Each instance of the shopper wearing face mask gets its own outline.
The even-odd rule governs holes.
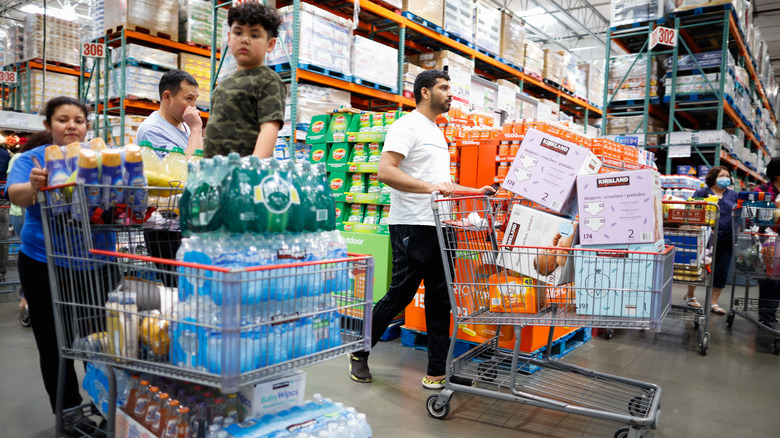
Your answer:
[[[774,328],[777,322],[777,310],[780,303],[780,283],[776,280],[767,279],[759,281],[758,319],[760,323],[770,328]],[[776,157],[771,159],[767,165],[766,172],[767,182],[756,189],[756,191],[768,193],[770,199],[777,201],[780,196],[780,157]]]
[[[697,190],[694,194],[693,198],[705,198],[711,196],[717,196],[720,216],[718,224],[717,246],[712,262],[713,276],[714,274],[711,307],[710,311],[721,316],[727,312],[718,305],[718,299],[725,285],[733,253],[732,230],[732,211],[737,202],[737,192],[731,189],[733,182],[730,171],[726,167],[716,166],[709,171],[705,179],[706,186]],[[696,286],[690,285],[685,300],[688,306],[697,308],[701,307],[694,294]]]

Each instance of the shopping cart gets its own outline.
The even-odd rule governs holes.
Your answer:
[[[774,219],[775,206],[760,207],[744,205],[734,209],[732,215],[734,234],[734,275],[740,274],[745,276],[745,290],[744,297],[736,298],[736,280],[732,281],[731,305],[726,319],[729,329],[733,326],[735,315],[739,315],[755,325],[762,331],[773,335],[772,347],[774,354],[780,354],[780,330],[769,325],[763,324],[760,320],[777,321],[778,300],[762,299],[750,297],[750,280],[775,282],[780,281],[780,253],[777,249],[780,244],[780,239],[777,235],[778,227]]]
[[[5,198],[5,182],[0,180],[0,290],[0,294],[6,293],[13,294],[16,299],[20,299],[21,293],[21,288],[17,268],[18,252],[21,241],[18,235],[10,231],[10,204],[9,200]],[[19,320],[21,325],[28,328],[30,324],[29,310],[24,309],[19,312]]]
[[[601,373],[551,360],[553,326],[568,326],[659,330],[670,305],[674,248],[668,246],[662,254],[612,250],[562,249],[558,247],[533,248],[501,245],[503,234],[515,232],[512,228],[504,230],[514,204],[526,201],[478,196],[443,198],[433,193],[432,202],[450,294],[454,324],[447,364],[445,389],[426,400],[429,415],[442,419],[448,415],[453,392],[458,391],[619,422],[629,425],[618,430],[615,437],[635,437],[658,425],[661,389],[658,385]],[[524,271],[549,256],[558,257],[560,269],[569,269],[575,282],[551,287],[515,273]],[[454,357],[457,333],[461,326],[492,325],[497,336],[458,357]],[[542,358],[520,352],[521,328],[527,325],[551,326],[547,347]],[[496,325],[513,326],[515,342],[513,351],[499,349]],[[453,272],[453,266],[475,266]],[[501,266],[512,266],[513,270],[503,270]]]
[[[57,333],[62,358],[105,364],[109,369],[119,368],[216,387],[228,393],[291,370],[370,347],[373,271],[372,257],[351,255],[342,258],[242,268],[225,268],[148,256],[178,243],[149,238],[150,229],[175,233],[177,228],[178,198],[173,189],[145,188],[149,208],[91,212],[86,203],[69,198],[65,191],[104,190],[107,186],[68,185],[46,188],[39,193]],[[57,437],[68,420],[96,414],[88,404],[63,412],[62,383],[57,397]],[[113,372],[109,372],[108,416],[104,430],[84,432],[86,436],[115,433],[116,384]],[[201,255],[216,248],[202,248],[192,254]],[[60,383],[64,377],[64,366],[60,366]]]
[[[710,253],[713,257],[716,253],[719,213],[718,205],[705,202],[691,202],[663,201],[664,213],[664,232],[665,244],[676,247],[673,279],[678,284],[705,287],[705,298],[703,308],[672,304],[668,316],[675,319],[692,322],[699,335],[699,350],[702,355],[706,355],[710,344],[709,322],[710,314],[709,310],[712,303],[712,291],[714,276],[705,254]]]

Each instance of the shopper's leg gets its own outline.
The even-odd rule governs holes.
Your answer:
[[[21,231],[24,224],[24,215],[11,215],[10,220],[14,233],[17,237],[21,235]]]
[[[49,280],[47,265],[32,259],[20,252],[18,266],[21,283],[26,292],[34,337],[39,353],[40,368],[45,388],[49,396],[52,409],[54,413],[58,384],[58,369],[60,357],[56,334],[55,322]],[[64,409],[80,405],[82,401],[78,386],[78,382],[72,360],[66,360],[65,367],[65,377]]]
[[[758,312],[759,321],[763,323],[773,323],[777,320],[775,315],[778,305],[778,300],[780,297],[780,293],[778,289],[780,286],[780,282],[773,280],[763,280],[759,282],[759,289]]]
[[[425,310],[428,341],[428,364],[427,373],[430,378],[444,376],[451,332],[450,319],[451,307],[444,268],[435,228],[431,227],[426,232],[426,241],[424,258],[427,262],[424,276],[425,290]]]
[[[159,230],[144,230],[144,237],[149,255],[153,257],[171,260],[175,260],[177,252],[181,243],[182,236],[179,231]],[[177,276],[175,266],[161,263],[155,263],[158,269],[162,271],[161,275],[163,283],[169,287],[177,287]]]
[[[9,235],[10,226],[9,219],[9,209],[10,203],[4,199],[0,201],[0,241],[6,240]],[[4,282],[7,271],[9,245],[6,243],[0,245],[0,282]]]
[[[422,280],[425,262],[419,258],[418,226],[402,225],[390,225],[390,237],[393,255],[392,277],[391,284],[386,295],[375,304],[372,314],[372,346],[376,345],[394,318],[413,300]],[[368,352],[358,352],[356,356],[367,356]]]
[[[726,284],[727,277],[733,254],[733,248],[730,241],[726,242],[719,241],[713,265],[713,287],[711,305],[711,310],[718,314],[726,314],[725,310],[719,306],[719,298],[722,291]]]

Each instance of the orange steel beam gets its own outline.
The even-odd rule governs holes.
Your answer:
[[[80,72],[72,68],[61,67],[59,66],[46,64],[46,70],[53,72],[61,73],[74,76],[80,76]],[[38,62],[30,61],[30,68],[43,70],[43,64]],[[85,71],[84,74],[85,77],[90,77],[90,73]]]

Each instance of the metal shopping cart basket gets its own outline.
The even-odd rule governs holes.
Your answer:
[[[710,318],[710,307],[712,303],[712,291],[714,276],[707,258],[708,252],[713,258],[716,252],[719,215],[719,205],[700,201],[691,202],[663,201],[664,213],[664,234],[665,244],[676,247],[673,276],[675,283],[705,287],[705,298],[703,307],[698,308],[685,305],[672,305],[668,317],[692,322],[699,335],[699,350],[702,355],[706,355],[710,344],[709,322]]]
[[[736,280],[732,281],[731,305],[727,317],[727,327],[732,328],[736,315],[741,316],[758,327],[761,331],[773,335],[772,347],[774,354],[780,354],[780,331],[772,325],[777,319],[777,310],[780,300],[750,297],[750,279],[773,283],[770,287],[777,288],[780,276],[780,239],[777,234],[778,227],[773,218],[775,206],[764,207],[745,205],[734,209],[732,215],[734,234],[734,275],[740,274],[746,276],[744,297],[736,297]],[[768,321],[768,325],[761,322]]]
[[[454,324],[447,364],[445,389],[427,400],[428,413],[437,418],[446,418],[453,392],[458,391],[619,422],[629,425],[618,430],[615,437],[635,437],[658,425],[661,390],[657,385],[601,373],[550,360],[553,326],[576,326],[658,330],[670,306],[674,247],[668,247],[660,254],[611,250],[511,247],[500,244],[504,233],[512,233],[513,229],[504,230],[514,204],[526,201],[478,196],[443,198],[434,193],[432,202],[449,288]],[[458,327],[475,325],[514,326],[514,351],[498,349],[499,330],[495,329],[496,337],[458,357],[453,357]],[[518,274],[551,256],[558,257],[559,267],[572,270],[575,282],[554,287]],[[544,358],[520,353],[521,328],[527,325],[551,326]],[[453,272],[453,266],[462,266],[464,262],[474,264],[473,269],[463,269]]]
[[[224,268],[206,265],[199,259],[191,263],[149,256],[179,243],[160,239],[161,230],[176,235],[178,202],[174,189],[143,188],[149,206],[137,212],[132,209],[92,213],[85,202],[74,201],[64,193],[70,190],[109,189],[105,186],[68,185],[44,189],[39,193],[58,339],[62,358],[90,361],[108,366],[216,387],[225,392],[236,392],[240,386],[253,384],[278,374],[370,347],[373,259],[367,256],[350,255],[343,258],[240,268]],[[113,372],[109,372],[108,421],[104,433],[113,436],[117,392]],[[86,405],[58,415],[57,434],[68,418],[95,414],[94,409]],[[57,412],[62,412],[62,392],[60,388]],[[64,366],[60,366],[60,383],[64,377]],[[195,255],[210,251],[202,247]],[[150,229],[158,234],[151,238]]]

